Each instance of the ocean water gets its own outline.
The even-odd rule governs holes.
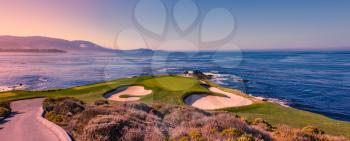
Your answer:
[[[213,81],[224,86],[232,88],[236,88],[254,96],[258,96],[277,100],[286,104],[289,106],[322,114],[335,119],[350,121],[350,52],[234,52],[161,52],[153,54],[141,53],[112,53],[90,52],[81,53],[77,52],[70,52],[65,54],[35,53],[0,53],[0,90],[19,89],[36,90],[54,88],[63,88],[137,75],[158,74],[176,74],[188,70],[199,70],[215,75]]]

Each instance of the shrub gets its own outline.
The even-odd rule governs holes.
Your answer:
[[[151,106],[158,110],[162,108],[163,106],[164,105],[157,103],[155,103]]]
[[[52,111],[45,113],[45,116],[44,117],[48,120],[58,124],[64,121],[64,117],[61,115],[59,115]]]
[[[252,123],[254,125],[256,125],[260,123],[264,123],[266,121],[261,118],[255,118]]]
[[[204,140],[202,135],[198,130],[194,130],[189,133],[189,134],[192,140],[195,141],[200,141]]]
[[[254,137],[252,135],[244,134],[238,138],[237,141],[255,141]]]
[[[160,141],[165,140],[167,132],[165,126],[157,116],[153,114],[146,112],[151,108],[144,104],[128,103],[124,105],[114,106],[107,106],[103,107],[99,106],[88,106],[86,110],[74,116],[70,123],[68,130],[73,132],[73,136],[78,140],[91,141],[100,140],[98,141],[121,140],[139,140]]]
[[[230,128],[223,130],[221,133],[222,136],[240,136],[244,133],[242,131],[235,128]]]
[[[153,108],[149,106],[148,105],[143,103],[132,102],[130,103],[126,103],[122,105],[124,108],[132,108],[138,110],[140,110],[144,112],[148,112],[152,110]]]
[[[56,113],[54,114],[66,115],[70,116],[81,112],[85,109],[85,103],[76,98],[70,97],[63,97],[61,98],[56,98],[58,99],[52,98],[48,98],[44,100],[43,107],[46,112],[53,111]]]
[[[247,119],[244,117],[240,117],[241,120],[247,124],[251,124],[251,122]]]
[[[322,134],[326,133],[322,130],[314,126],[307,126],[303,128],[302,129],[301,131],[306,133],[313,134]]]
[[[169,110],[166,112],[170,112],[169,113],[165,115],[163,120],[167,125],[175,127],[177,126],[190,127],[202,126],[206,123],[201,119],[204,119],[209,113],[192,108],[174,107],[169,107]]]
[[[84,130],[86,135],[85,140],[98,140],[102,141],[117,140],[122,137],[123,133],[122,131],[123,127],[130,123],[125,119],[123,119],[119,117],[111,115],[107,115],[109,116],[97,116],[97,118],[92,119],[89,123],[85,128]]]
[[[177,139],[170,139],[167,141],[191,141],[191,138],[187,136],[182,136]]]
[[[214,133],[218,131],[216,130],[218,129],[214,128],[207,127],[207,131],[210,133]]]
[[[272,131],[273,130],[273,126],[269,123],[263,119],[261,118],[255,118],[253,122],[250,124],[255,125],[264,130],[268,131]]]
[[[0,117],[5,117],[9,116],[11,112],[10,111],[10,110],[4,107],[0,107]]]
[[[303,129],[299,129],[291,128],[286,125],[280,125],[278,126],[277,127],[274,136],[277,139],[275,140],[288,141],[294,141],[298,140],[307,141],[347,141],[349,140],[344,137],[340,136],[334,136],[323,134],[315,134],[315,132],[318,133],[321,131],[314,131],[316,130],[315,127],[309,126],[308,126]]]
[[[65,123],[64,128],[68,130],[76,140],[93,141],[97,140],[102,141],[117,140],[134,140],[157,141],[162,141],[166,140],[171,141],[190,141],[213,140],[225,140],[230,139],[234,140],[240,137],[244,141],[249,141],[247,136],[250,135],[254,138],[262,138],[267,140],[271,139],[269,135],[247,124],[238,117],[231,113],[225,112],[208,112],[190,107],[167,105],[155,106],[156,108],[150,106],[146,104],[135,102],[129,102],[116,106],[104,106],[88,105],[82,112],[69,116],[62,116]],[[55,101],[52,108],[52,112],[48,116],[56,117],[56,110],[60,111],[60,106],[66,107],[68,105]],[[248,134],[242,137],[243,134]]]
[[[102,105],[109,105],[109,102],[106,100],[97,100],[93,103],[97,106]]]
[[[234,116],[233,114],[227,113],[218,113],[216,114],[211,116],[206,122],[205,127],[211,129],[215,129],[219,132],[223,131],[224,129],[233,128],[244,130],[244,129],[248,129],[248,125],[239,119]]]
[[[8,102],[1,102],[0,105],[0,119],[1,121],[3,117],[4,118],[8,117],[11,113],[10,103]]]
[[[261,130],[260,126],[270,127],[271,125],[261,118],[256,119],[251,123],[255,126],[248,125],[242,118],[231,113],[218,111],[214,112],[208,112],[190,107],[167,105],[156,106],[152,107],[146,104],[135,102],[129,102],[116,106],[107,106],[85,105],[77,99],[62,98],[60,99],[48,99],[46,105],[51,107],[51,111],[46,111],[45,117],[53,122],[58,123],[70,132],[76,140],[93,141],[97,140],[102,141],[117,140],[134,140],[157,141],[189,141],[212,140],[243,141],[267,141],[271,140],[292,141],[298,140],[309,141],[313,141],[318,140],[323,141],[327,140],[334,141],[341,141],[346,140],[342,137],[336,137],[317,133],[323,133],[320,129],[308,127],[302,130],[285,127],[285,128],[278,126],[275,131],[273,140],[268,132]],[[66,111],[78,112],[69,116],[65,113]]]
[[[10,110],[10,103],[8,102],[1,102],[0,105],[0,107],[6,108],[6,109]]]
[[[44,117],[50,121],[51,121],[62,126],[63,125],[68,124],[66,123],[70,120],[67,118],[71,117],[76,114],[82,112],[85,108],[85,107],[84,103],[76,98],[68,97],[63,97],[59,98],[48,98],[44,100],[43,104],[43,108],[45,112],[45,113]]]

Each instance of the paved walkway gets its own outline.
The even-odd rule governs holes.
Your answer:
[[[37,115],[44,99],[40,98],[41,99],[33,99],[16,101],[11,103],[11,107],[13,112],[14,112],[11,117],[6,119],[0,123],[0,140],[3,141],[59,141],[58,137],[48,128],[38,121]]]

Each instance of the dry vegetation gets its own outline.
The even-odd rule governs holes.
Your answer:
[[[321,130],[320,129],[310,126],[305,127],[302,129],[294,129],[289,127],[285,125],[279,125],[278,127],[277,125],[276,131],[273,133],[276,140],[283,141],[348,141],[350,140],[346,138],[341,136],[334,136],[328,135],[323,132],[318,132]]]
[[[57,123],[63,127],[78,141],[144,141],[162,141],[166,140],[171,141],[203,141],[210,140],[244,141],[283,140],[288,141],[301,140],[305,141],[328,140],[346,140],[345,138],[326,135],[319,129],[312,127],[308,127],[302,130],[298,129],[294,129],[284,126],[273,127],[268,123],[262,119],[257,119],[251,122],[249,122],[238,116],[228,112],[207,112],[189,107],[185,106],[173,106],[158,104],[150,106],[142,103],[127,103],[117,106],[111,106],[105,101],[99,101],[92,105],[88,105],[74,98],[60,98],[58,99],[47,99],[44,103],[45,115],[48,119]]]
[[[4,103],[0,103],[0,121],[5,118],[9,116],[11,112],[10,105],[8,102],[2,102]]]

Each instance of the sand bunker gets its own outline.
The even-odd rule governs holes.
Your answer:
[[[140,97],[143,96],[147,95],[152,93],[152,90],[147,90],[142,86],[131,86],[127,87],[123,87],[119,88],[114,92],[111,92],[113,93],[106,95],[107,99],[117,101],[135,101],[140,100]],[[129,97],[122,97],[126,95]]]
[[[223,91],[217,88],[213,87],[209,87],[209,90],[216,93],[224,94],[226,97],[215,96],[211,96],[206,94],[194,94],[187,97],[186,96],[185,103],[187,104],[200,109],[209,110],[219,109],[223,108],[234,107],[243,106],[252,104],[252,101],[247,98],[231,93]]]

